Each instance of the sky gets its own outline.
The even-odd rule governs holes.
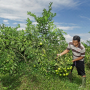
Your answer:
[[[57,28],[62,29],[65,33],[66,31],[67,35],[63,34],[65,38],[68,43],[71,41],[72,41],[73,36],[75,35],[79,35],[81,39],[81,43],[82,42],[86,43],[87,40],[90,40],[90,24],[89,26],[90,22],[90,0],[7,0],[9,1],[5,0],[0,0],[0,24],[4,23],[7,26],[15,27],[19,24],[20,24],[20,28],[17,30],[23,30],[21,29],[25,30],[26,25],[27,21],[26,21],[28,17],[31,20],[33,25],[37,25],[37,23],[34,18],[35,17],[33,17],[29,15],[27,15],[27,11],[31,11],[30,12],[35,14],[38,17],[42,17],[42,14],[44,7],[48,12],[49,8],[50,2],[53,2],[52,7],[51,5],[52,9],[51,11],[53,14],[56,13],[56,16],[51,20],[54,20],[54,24],[55,24]]]

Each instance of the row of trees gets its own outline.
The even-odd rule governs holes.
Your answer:
[[[57,53],[60,53],[67,48],[68,43],[66,41],[63,35],[63,34],[67,34],[67,33],[60,29],[56,27],[53,23],[52,19],[56,14],[51,13],[51,7],[52,3],[50,3],[49,10],[44,9],[42,15],[43,15],[42,17],[38,17],[32,13],[31,12],[27,12],[27,14],[34,17],[38,24],[37,25],[37,26],[32,25],[32,23],[28,17],[27,20],[27,27],[23,30],[17,31],[18,28],[20,28],[20,24],[18,24],[18,26],[14,28],[12,27],[6,27],[3,23],[2,27],[0,24],[0,72],[4,74],[10,73],[8,74],[12,75],[17,74],[19,69],[20,69],[19,64],[20,62],[29,63],[29,64],[31,68],[31,72],[32,74],[36,72],[37,70],[41,72],[41,73],[45,75],[53,73],[53,74],[57,74],[61,76],[64,75],[68,75],[69,70],[71,69],[70,65],[72,64],[71,59],[72,61],[72,51],[69,53],[63,56],[57,60],[55,60]],[[87,49],[86,56],[87,54],[86,59],[87,59],[86,62],[89,63],[89,58],[90,60],[89,54],[90,54],[89,50],[90,50],[88,45],[84,43],[83,44]],[[89,40],[88,43],[90,43]]]

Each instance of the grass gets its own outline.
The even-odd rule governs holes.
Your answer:
[[[82,82],[81,78],[82,78],[81,76],[77,75],[77,71],[75,67],[74,66],[73,75],[73,83],[70,83],[69,79],[67,78],[69,77],[60,77],[56,75],[50,75],[48,79],[43,75],[39,74],[41,73],[37,73],[31,74],[30,71],[30,67],[28,66],[23,66],[23,68],[20,72],[20,73],[16,75],[13,77],[12,77],[7,74],[8,75],[4,75],[0,74],[0,80],[1,78],[0,83],[0,90],[78,90],[78,88]],[[90,90],[90,70],[86,67],[85,66],[86,76],[86,89],[84,90]],[[20,74],[21,73],[21,76]]]

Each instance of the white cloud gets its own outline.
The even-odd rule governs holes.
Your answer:
[[[19,28],[16,30],[23,30],[21,29],[25,30],[25,28]]]
[[[68,42],[72,41],[73,37],[68,34],[63,36],[65,37],[67,43],[70,43]]]
[[[7,23],[8,21],[9,20],[4,20],[2,21]]]
[[[18,23],[14,23],[12,24],[16,24]]]
[[[2,21],[6,24],[10,24],[8,22],[8,20],[4,20]]]
[[[81,37],[81,42],[87,43],[85,42],[90,39],[90,33],[83,33],[79,34],[77,33],[73,34],[74,33],[70,34],[69,38],[70,36],[74,37],[72,36],[77,35]],[[65,35],[67,39],[69,39],[67,37],[67,35]],[[66,40],[68,41],[70,40]]]
[[[76,0],[76,2],[73,0],[67,0],[69,1],[65,0],[55,0],[54,4],[55,2],[55,7],[59,7],[59,4],[62,8],[63,6],[66,7],[71,7],[69,8],[73,7],[71,8],[78,6],[80,3]]]
[[[85,18],[89,20],[90,20],[90,18],[84,16],[80,16],[81,18]]]
[[[26,26],[25,23],[18,23],[20,24],[20,28],[16,29],[18,30],[22,30],[23,29],[24,31]]]
[[[49,4],[51,0],[8,0],[8,3],[7,0],[0,0],[0,17],[2,18],[11,19],[9,20],[23,21],[27,19],[27,17],[30,17],[31,20],[34,21],[34,18],[31,16],[27,15],[27,11],[29,11],[36,14],[36,16],[41,16],[41,14],[44,8],[48,9]],[[74,1],[75,0],[67,0],[69,1],[65,0],[52,0],[53,4],[52,5],[52,12],[54,13],[56,12],[53,12],[53,7],[56,8],[60,8],[60,9],[65,7],[73,9],[71,8],[74,8],[79,5],[79,4],[78,0]]]
[[[61,25],[59,24],[66,25],[76,25],[78,24],[70,23],[62,23],[64,22],[60,23],[61,22],[57,23],[59,22],[54,22],[55,25]]]
[[[20,28],[16,29],[19,30],[23,30],[21,29],[25,30],[26,25],[27,27],[26,23],[19,23],[20,24]],[[33,25],[36,25],[38,23],[36,22],[32,22]],[[18,23],[13,23],[13,24],[17,24]],[[13,27],[15,27],[14,25]]]
[[[54,21],[54,26],[55,24],[57,28],[65,30],[73,30],[75,28],[81,28],[78,26],[62,26],[58,25],[61,23],[55,22]],[[25,29],[25,25],[26,27],[25,23],[19,23],[21,27],[21,28]],[[39,23],[35,22],[32,22],[33,25],[37,25]],[[67,23],[67,24],[72,25],[77,25],[72,23]],[[13,24],[18,24],[16,23],[15,23]],[[63,24],[64,24],[64,23],[63,22]],[[47,24],[47,26],[48,26],[48,25]],[[21,29],[20,28],[20,30],[21,30]]]
[[[81,28],[78,26],[60,26],[57,28],[65,30],[73,30],[75,28]]]
[[[76,25],[78,24],[70,23],[62,23],[54,22],[54,23],[57,27],[57,28],[65,30],[73,30],[75,28],[82,28],[79,26]],[[61,24],[63,25],[60,25]],[[66,25],[67,25],[67,26],[66,27]]]
[[[20,21],[21,21],[21,22],[26,20],[27,18],[31,18],[30,19],[32,22],[32,24],[37,24],[37,23],[34,18],[35,17],[33,17],[29,15],[27,15],[27,11],[31,11],[30,12],[35,14],[38,18],[39,15],[39,17],[43,15],[41,14],[44,8],[48,10],[50,9],[48,8],[51,1],[51,0],[8,0],[8,3],[7,0],[0,0],[0,17],[3,18],[11,20]],[[75,0],[67,0],[69,1],[65,0],[52,0],[53,3],[52,6],[52,13],[56,13],[55,10],[53,12],[53,8],[55,9],[59,8],[59,10],[65,8],[72,8],[70,9],[77,7],[79,4],[78,0],[74,1]],[[73,27],[60,27],[65,30],[66,28],[66,30],[68,29],[75,28]],[[18,28],[20,29],[22,28],[25,29],[25,24],[22,25],[21,23],[21,28]],[[4,24],[9,24],[8,22]],[[16,24],[18,23],[14,23],[12,24]]]
[[[90,39],[90,38],[88,39],[89,41]]]
[[[85,42],[86,44],[86,41],[82,39],[81,38],[81,42]]]
[[[39,23],[35,22],[32,22],[32,24],[37,25]]]
[[[70,43],[68,42],[72,41],[74,35],[79,35],[81,38],[81,42],[87,43],[86,42],[86,40],[90,40],[89,36],[90,38],[90,34],[86,33],[81,33],[83,34],[73,34],[69,35],[71,34],[64,35],[64,36],[66,40],[66,42]]]

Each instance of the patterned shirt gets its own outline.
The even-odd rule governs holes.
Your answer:
[[[73,56],[73,60],[81,56],[85,56],[85,47],[80,43],[78,47],[76,47],[74,46],[72,41],[70,42],[69,43],[67,49],[68,50],[70,50],[71,48]],[[84,57],[83,59],[79,60],[80,61],[84,61]]]

